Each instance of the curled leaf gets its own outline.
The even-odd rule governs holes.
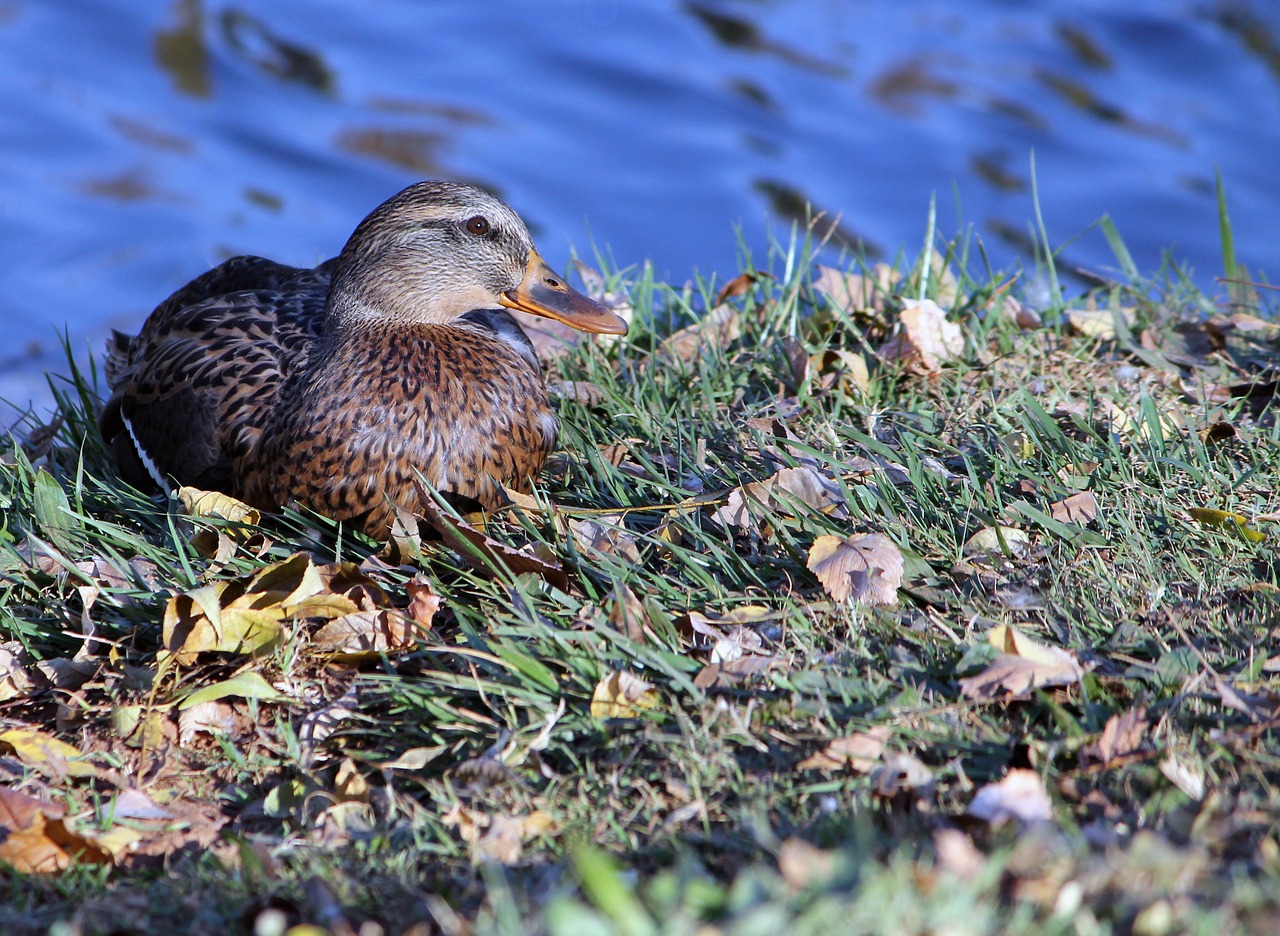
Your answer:
[[[833,535],[819,535],[810,549],[807,564],[834,600],[873,605],[892,605],[897,603],[897,591],[902,581],[904,570],[904,559],[900,550],[888,537],[878,533],[870,533],[841,538]]]

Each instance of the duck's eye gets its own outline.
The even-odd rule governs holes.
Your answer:
[[[485,217],[479,215],[469,218],[465,223],[465,227],[468,232],[474,235],[481,236],[486,235],[490,230],[490,224]]]

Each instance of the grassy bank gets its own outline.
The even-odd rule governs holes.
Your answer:
[[[796,248],[761,261],[767,273],[673,289],[642,273],[607,285],[637,309],[628,339],[544,348],[561,395],[562,447],[534,493],[478,528],[440,511],[423,539],[406,529],[389,551],[312,516],[245,517],[209,500],[156,502],[120,485],[93,429],[94,374],[59,383],[59,418],[7,442],[0,472],[0,602],[4,858],[27,871],[0,871],[0,931],[270,933],[303,923],[334,933],[1272,933],[1280,923],[1280,763],[1273,738],[1280,723],[1280,598],[1273,529],[1280,450],[1274,411],[1278,335],[1269,294],[1238,285],[1206,297],[1176,275],[1101,281],[1064,304],[1052,275],[1024,282],[970,272],[981,264],[954,251],[926,265],[816,270]]]

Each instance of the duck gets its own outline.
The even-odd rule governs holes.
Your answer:
[[[187,486],[223,492],[266,512],[298,506],[356,528],[374,539],[387,539],[398,510],[421,512],[418,478],[449,497],[493,511],[505,503],[503,487],[526,492],[556,444],[558,428],[532,344],[507,310],[550,318],[588,333],[625,335],[628,323],[612,310],[574,289],[542,260],[520,215],[493,195],[472,185],[438,180],[415,183],[382,203],[360,222],[336,257],[308,269],[248,255],[232,258],[181,287],[155,308],[136,335],[112,334],[104,364],[109,392],[98,426],[123,480],[142,491]]]

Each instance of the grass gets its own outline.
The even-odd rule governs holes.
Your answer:
[[[13,658],[0,709],[4,727],[35,726],[86,755],[70,761],[16,745],[0,765],[7,788],[65,808],[66,845],[67,867],[55,875],[0,871],[0,930],[13,933],[249,932],[416,933],[1270,933],[1280,917],[1279,665],[1276,536],[1252,517],[1274,510],[1280,455],[1273,407],[1277,333],[1269,301],[1237,285],[1228,311],[1173,269],[1093,289],[1024,331],[1001,308],[1019,286],[957,267],[970,246],[948,245],[948,276],[905,263],[887,301],[851,307],[819,289],[803,243],[792,242],[731,299],[737,330],[704,334],[679,355],[666,337],[716,306],[718,281],[673,290],[645,272],[609,281],[638,309],[632,335],[611,347],[587,342],[551,363],[548,379],[594,383],[595,403],[562,402],[563,443],[528,507],[490,517],[485,533],[511,549],[534,545],[566,578],[514,571],[499,550],[485,562],[436,543],[404,544],[411,562],[380,561],[378,546],[321,519],[285,513],[256,529],[190,517],[121,485],[92,426],[99,389],[92,372],[56,382],[59,425],[19,427],[0,466],[0,631]],[[443,604],[418,643],[344,662],[317,648],[317,621],[280,614],[285,637],[256,655],[206,651],[184,666],[164,659],[169,598],[209,583],[240,581],[302,549],[318,563],[351,562],[402,611],[415,581],[428,580]],[[817,536],[882,532],[902,551],[907,571],[896,607],[834,602],[806,564]],[[990,631],[1007,624],[1079,660],[1080,678],[996,698],[966,697],[958,681],[993,661]],[[906,299],[937,298],[963,330],[963,351],[940,368],[911,369],[878,357]],[[825,512],[791,500],[753,507],[754,523],[728,527],[712,518],[736,487],[805,464],[830,478],[841,508]],[[990,823],[968,813],[977,791],[1019,769],[1032,770],[1048,794],[1049,820]],[[698,681],[715,643],[693,627],[707,617],[728,635],[737,614],[771,666],[706,689]],[[882,727],[890,731],[880,770],[800,767],[834,739]],[[600,685],[614,672],[642,678],[651,688],[601,718]],[[241,688],[201,709],[179,707],[192,690],[225,686],[236,673],[259,673],[270,690]],[[1141,733],[1114,757],[1097,754],[1109,721],[1130,713]],[[972,535],[995,524],[1026,533],[1025,548],[972,549]],[[1087,523],[1055,517],[1054,504],[1085,490],[1101,508]],[[1081,326],[1088,306],[1129,315],[1119,331]],[[118,793],[138,788],[167,818],[129,814]],[[843,376],[830,351],[862,356],[868,380]],[[192,545],[195,528],[228,535],[214,559]],[[604,528],[594,545],[571,531],[584,520]],[[123,829],[130,846],[113,852],[103,834]],[[928,782],[904,774],[910,762],[927,768]]]

